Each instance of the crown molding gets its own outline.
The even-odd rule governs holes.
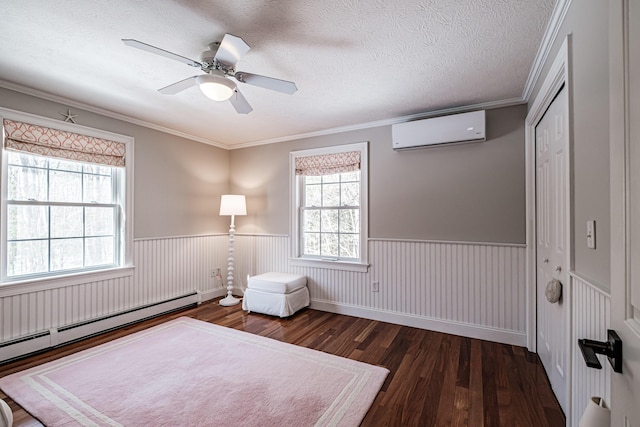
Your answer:
[[[0,80],[0,87],[62,104],[133,124],[149,128],[180,137],[210,145],[227,150],[232,150],[276,143],[312,137],[322,136],[345,132],[360,130],[390,125],[442,115],[484,109],[491,109],[519,105],[527,102],[521,98],[515,98],[450,108],[387,119],[305,133],[298,134],[231,145],[210,140],[145,121],[63,97],[3,80]]]
[[[546,29],[541,43],[538,50],[524,88],[522,98],[527,104],[540,77],[545,64],[560,30],[572,1],[573,0],[557,0],[557,1]]]
[[[455,113],[465,112],[484,109],[491,109],[511,106],[524,104],[527,102],[521,98],[512,98],[509,99],[469,105],[450,108],[404,116],[388,119],[363,123],[352,125],[293,135],[238,144],[230,146],[229,149],[232,150],[276,143],[307,138],[329,135],[333,134],[366,129],[402,123],[415,120]]]
[[[0,79],[0,87],[28,95],[59,103],[68,106],[77,108],[107,117],[119,120],[165,133],[224,149],[228,150],[231,146],[216,141],[210,140],[169,128],[150,122],[138,119],[78,101],[21,85],[15,83]]]

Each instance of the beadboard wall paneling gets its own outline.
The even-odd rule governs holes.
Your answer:
[[[251,235],[236,235],[235,248],[236,285],[246,288],[246,276],[272,271],[299,273],[308,276],[312,307],[320,309],[415,326],[525,346],[525,250],[524,246],[471,243],[376,240],[369,240],[370,267],[367,273],[294,266],[289,263],[289,240],[287,236]],[[379,281],[380,292],[372,292],[372,281]]]
[[[611,405],[610,394],[610,384],[611,368],[606,357],[598,356],[603,368],[600,370],[586,367],[581,351],[578,346],[578,339],[585,338],[600,341],[606,341],[607,330],[610,326],[610,295],[588,281],[572,274],[570,277],[573,294],[572,324],[573,330],[571,346],[573,355],[572,372],[572,413],[567,418],[572,421],[570,425],[577,426],[587,404],[591,396],[599,396],[603,398],[609,407]]]
[[[246,286],[246,276],[272,271],[301,273],[308,277],[312,306],[319,309],[525,346],[525,248],[520,246],[467,243],[375,240],[369,241],[370,269],[365,273],[293,266],[289,263],[289,238],[285,236],[261,235],[236,235],[234,286],[242,291]],[[77,285],[7,297],[0,299],[1,315],[0,342],[6,341],[40,332],[97,318],[183,295],[195,290],[205,294],[205,298],[224,294],[223,288],[211,277],[211,268],[221,268],[226,278],[228,239],[226,235],[145,239],[136,240],[134,245],[136,269],[133,277]],[[371,281],[380,282],[380,292],[372,292]]]
[[[289,238],[285,236],[259,235],[235,235],[235,285],[240,291],[246,287],[246,276],[272,271],[299,273],[307,275],[313,308],[518,345],[525,346],[525,248],[520,246],[467,243],[378,240],[369,240],[370,267],[367,273],[292,266],[289,260]],[[0,343],[159,302],[197,291],[206,299],[224,294],[224,289],[211,277],[211,268],[221,268],[224,278],[227,264],[228,235],[142,239],[134,241],[136,267],[134,276],[7,296],[0,299]],[[572,413],[568,416],[576,426],[590,396],[601,396],[610,404],[610,370],[605,359],[601,358],[604,370],[587,369],[577,345],[577,338],[604,340],[609,326],[610,296],[595,286],[575,275],[570,275],[573,292],[572,313]],[[380,292],[372,292],[372,281],[379,281]]]
[[[2,298],[0,302],[1,314],[0,342],[31,335],[40,332],[94,318],[107,315],[133,307],[134,302],[130,297],[133,282],[130,277],[116,279],[69,286],[47,290],[14,295]]]
[[[143,306],[160,302],[196,291],[203,293],[205,299],[215,296],[217,291],[221,296],[222,288],[211,276],[210,269],[216,267],[226,270],[228,237],[224,235],[216,236],[182,237],[135,240],[134,245],[136,269],[133,276],[56,288],[48,290],[20,294],[0,298],[0,343],[40,332],[110,315]]]
[[[131,290],[134,301],[142,301],[146,304],[164,300],[196,290],[204,293],[210,292],[222,286],[211,277],[211,268],[220,268],[223,276],[227,266],[228,238],[227,235],[205,236],[147,239],[135,240],[135,260],[137,266],[134,277],[134,285]]]

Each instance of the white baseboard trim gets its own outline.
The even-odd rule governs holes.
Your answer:
[[[213,299],[215,298],[224,296],[227,293],[226,288],[219,288],[217,289],[205,291],[197,291],[200,298],[198,302],[202,302]]]
[[[200,303],[203,293],[198,292],[181,297],[103,318],[85,322],[79,324],[55,328],[32,335],[0,344],[0,362],[6,361],[51,348],[97,334],[164,313],[172,311],[193,304]]]
[[[353,316],[418,328],[484,340],[525,347],[526,345],[526,334],[522,332],[490,328],[482,326],[433,318],[417,316],[406,314],[343,304],[338,304],[328,301],[312,299],[310,307],[317,310]]]
[[[225,296],[227,293],[226,287],[220,288],[212,290],[204,291],[197,291],[200,296],[199,303],[216,298]],[[243,297],[244,295],[244,290],[239,288],[234,288],[232,292],[234,296],[238,296]]]

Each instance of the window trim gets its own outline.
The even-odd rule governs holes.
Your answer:
[[[36,277],[22,276],[16,279],[4,277],[0,278],[0,297],[8,292],[13,293],[18,289],[26,288],[51,289],[77,284],[119,278],[133,275],[134,260],[133,235],[134,216],[133,203],[134,177],[134,141],[133,137],[62,121],[0,107],[0,129],[3,118],[80,134],[124,143],[126,148],[124,174],[124,179],[117,179],[118,193],[122,198],[116,202],[122,206],[119,220],[124,224],[120,231],[120,253],[121,265],[115,268],[113,266],[106,268],[50,275],[43,277]],[[2,147],[0,147],[0,159],[1,163],[0,178],[2,201],[0,209],[0,261],[3,265],[2,269],[6,274],[6,246],[7,226],[6,222],[7,208],[7,187],[3,181],[8,167],[8,163],[4,148],[4,131],[2,131]]]
[[[289,166],[290,190],[290,258],[292,265],[298,266],[362,272],[368,272],[368,206],[368,142],[355,143],[336,146],[331,146],[290,152]],[[361,155],[360,176],[360,261],[328,260],[302,257],[300,246],[300,220],[301,186],[295,172],[295,158],[338,153],[351,151],[360,151]]]

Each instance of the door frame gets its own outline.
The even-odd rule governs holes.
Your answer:
[[[621,282],[625,284],[625,292],[614,297],[624,300],[626,325],[640,337],[640,323],[633,318],[630,290],[626,288],[631,278],[631,222],[630,201],[632,192],[630,172],[631,168],[629,153],[632,142],[629,125],[631,119],[629,115],[631,91],[629,85],[629,22],[628,1],[616,1],[610,3],[611,29],[610,34],[611,44],[617,48],[612,48],[610,71],[610,187],[611,221],[611,284]],[[616,18],[623,20],[622,25]]]
[[[526,335],[528,351],[537,352],[537,298],[536,289],[537,270],[536,255],[537,251],[536,182],[536,146],[535,129],[563,85],[567,91],[568,103],[568,118],[567,122],[568,142],[565,170],[565,184],[566,210],[565,214],[566,236],[566,258],[563,264],[567,270],[569,282],[574,268],[572,241],[573,237],[572,204],[572,169],[573,137],[571,67],[571,34],[569,34],[562,43],[538,93],[532,103],[525,121],[525,162],[526,184]],[[566,309],[565,313],[567,329],[566,333],[567,377],[566,391],[567,407],[567,414],[571,414],[572,352],[571,343],[573,339],[571,325],[572,311],[570,282],[563,283],[563,298]]]
[[[610,1],[609,8],[609,45],[610,49],[609,70],[610,110],[609,114],[610,128],[610,192],[611,236],[611,327],[618,330],[623,340],[630,336],[640,340],[640,322],[634,318],[631,300],[631,231],[632,224],[631,199],[632,192],[630,171],[632,167],[630,153],[630,147],[633,142],[630,126],[630,100],[632,95],[630,79],[630,22],[631,18],[629,10],[630,2],[626,0]],[[619,384],[623,383],[623,378],[612,372],[610,385],[611,411],[611,425],[624,425],[626,418],[624,402],[619,406],[615,400],[619,393],[626,393]],[[613,308],[624,307],[623,325],[613,312]],[[629,372],[623,363],[623,375],[629,380]],[[626,341],[623,345],[623,361],[625,356]]]

